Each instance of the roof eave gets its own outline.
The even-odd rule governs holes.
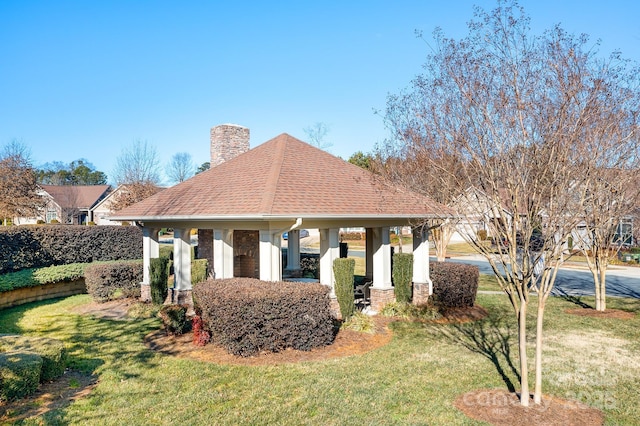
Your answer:
[[[418,214],[297,214],[275,215],[266,214],[254,215],[178,215],[156,216],[137,215],[117,216],[110,216],[105,219],[116,221],[134,221],[149,222],[192,221],[196,222],[201,221],[274,221],[295,219],[300,218],[304,219],[331,220],[353,220],[362,219],[366,220],[387,219],[423,219],[442,218],[443,214],[429,213],[422,213]]]

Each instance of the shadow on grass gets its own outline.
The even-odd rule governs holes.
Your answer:
[[[593,308],[593,306],[583,301],[581,296],[570,295],[560,289],[558,289],[560,294],[558,296],[559,298],[582,308],[587,309]]]
[[[66,327],[67,336],[63,339],[67,345],[69,354],[69,364],[78,370],[90,373],[94,372],[104,365],[106,369],[117,375],[123,380],[139,377],[138,371],[156,367],[155,354],[143,345],[142,340],[145,334],[157,328],[150,326],[152,321],[148,320],[136,321],[119,321],[104,319],[99,319],[88,316],[71,314],[70,319],[70,327]]]
[[[57,299],[50,299],[43,301],[34,302],[0,310],[0,333],[7,334],[22,334],[26,331],[19,326],[19,324],[25,316],[28,310],[34,307],[39,307],[53,305],[62,300],[59,298]]]
[[[484,320],[435,328],[436,331],[451,341],[462,346],[470,351],[481,355],[493,363],[498,373],[510,392],[515,392],[515,387],[510,377],[509,373],[513,374],[519,383],[520,375],[512,359],[511,346],[516,340],[516,335],[511,329],[503,316],[490,316]]]
[[[0,333],[14,333],[52,337],[63,341],[67,350],[67,367],[84,375],[96,374],[110,386],[131,379],[145,381],[152,380],[144,376],[146,372],[158,368],[159,360],[158,356],[144,345],[143,339],[146,334],[160,327],[157,318],[139,319],[132,321],[121,321],[97,318],[90,315],[82,315],[70,312],[64,304],[56,306],[60,299],[33,303],[0,311]],[[66,408],[69,404],[64,404],[37,416],[47,424],[67,424]],[[89,394],[88,398],[95,399],[94,403],[99,403],[102,396]]]

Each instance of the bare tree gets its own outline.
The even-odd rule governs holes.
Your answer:
[[[150,183],[157,185],[161,182],[159,173],[160,165],[157,153],[156,148],[146,141],[137,140],[131,145],[124,148],[116,161],[116,166],[113,175],[117,184]]]
[[[160,191],[162,189],[155,184],[148,182],[138,182],[136,183],[126,184],[121,186],[110,205],[111,211],[117,211],[143,200]]]
[[[447,38],[438,29],[434,34],[435,47],[427,59],[424,73],[415,79],[409,91],[388,98],[386,120],[395,137],[401,158],[418,158],[423,171],[437,170],[443,176],[430,185],[440,185],[443,179],[456,187],[459,194],[455,204],[462,221],[458,229],[472,246],[488,260],[500,285],[510,300],[518,325],[521,396],[521,405],[529,406],[529,392],[527,346],[527,314],[532,291],[537,294],[534,403],[542,403],[542,341],[545,304],[551,292],[567,241],[572,232],[584,219],[581,200],[571,189],[584,187],[591,176],[582,172],[588,150],[580,149],[588,140],[590,149],[603,149],[592,140],[614,124],[605,113],[600,120],[592,120],[599,108],[594,98],[612,96],[620,102],[620,92],[603,90],[605,86],[624,86],[624,82],[603,71],[585,36],[575,37],[556,27],[537,37],[530,35],[529,19],[516,2],[502,3],[490,13],[476,7],[475,18],[469,24],[469,35],[460,41]],[[471,227],[480,219],[497,244],[492,247],[481,241]],[[627,118],[638,121],[637,103]],[[623,90],[634,90],[632,86],[625,86]]]
[[[193,176],[195,172],[196,168],[195,164],[193,163],[191,155],[185,152],[181,152],[173,155],[167,167],[167,175],[172,182],[179,183]]]
[[[589,178],[581,188],[576,188],[580,196],[583,219],[580,228],[572,234],[574,243],[579,251],[585,257],[593,278],[595,291],[595,308],[599,311],[606,311],[606,272],[611,259],[617,255],[623,245],[631,244],[633,237],[630,229],[626,230],[625,225],[632,223],[634,212],[637,207],[640,196],[640,189],[637,183],[640,178],[637,165],[632,169],[621,168],[617,166],[613,168],[596,169],[593,177]],[[622,143],[610,149],[619,149]]]
[[[61,210],[61,222],[64,224],[74,224],[79,218],[80,211],[79,207],[80,199],[80,195],[77,186],[73,185],[68,185],[64,187],[64,190],[58,193],[57,200]]]
[[[315,146],[320,149],[326,150],[334,145],[326,140],[325,139],[330,130],[329,126],[322,122],[317,122],[312,125],[308,126],[303,129],[308,138],[309,143]]]
[[[35,217],[44,207],[44,199],[40,194],[36,179],[36,173],[32,166],[28,147],[23,143],[17,140],[13,140],[5,145],[0,155],[0,216],[3,220],[3,224],[7,225],[8,218],[21,217]]]
[[[424,144],[406,144],[402,138],[395,141],[388,141],[382,147],[378,147],[378,153],[372,162],[371,169],[387,178],[402,184],[428,196],[444,206],[452,205],[460,194],[456,173],[465,171],[457,163],[457,159],[443,153],[439,155],[431,150]],[[414,225],[418,226],[426,226],[429,230],[435,249],[438,261],[444,261],[446,257],[447,247],[458,225],[459,219],[448,210],[437,212],[441,217]],[[424,156],[428,156],[432,167],[424,168],[425,162]],[[454,173],[442,173],[441,169],[445,169]],[[391,120],[391,114],[386,117]]]

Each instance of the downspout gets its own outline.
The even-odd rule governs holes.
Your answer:
[[[296,229],[300,227],[303,221],[303,219],[301,218],[297,218],[295,222],[292,226],[283,228],[283,229],[273,232],[273,235],[280,235],[284,233],[284,232],[288,232]]]

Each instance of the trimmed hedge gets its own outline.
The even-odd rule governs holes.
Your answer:
[[[90,263],[94,261],[138,259],[142,257],[142,231],[137,227],[63,225],[61,226],[28,226],[0,227],[0,274],[17,271],[28,268],[37,268],[49,266],[76,263]]]
[[[191,281],[192,285],[194,285],[206,281],[208,277],[208,259],[193,259],[191,265]]]
[[[67,282],[74,281],[83,278],[85,269],[90,264],[78,263],[63,265],[40,268],[33,268],[25,269],[15,272],[0,275],[0,292],[13,290],[26,287],[31,287],[50,283]]]
[[[335,291],[340,310],[341,316],[343,321],[347,320],[355,313],[354,292],[354,279],[355,259],[343,258],[336,258],[333,263],[333,268],[335,280]]]
[[[150,290],[152,303],[159,305],[163,304],[168,295],[169,258],[159,257],[159,258],[150,258]]]
[[[477,266],[463,264],[450,262],[430,262],[430,277],[433,282],[433,295],[436,302],[442,306],[451,307],[471,307],[474,305],[478,287],[479,274],[479,270]]]
[[[23,397],[34,393],[38,388],[43,360],[40,356],[34,353],[24,352],[11,352],[0,353],[0,401],[7,401]]]
[[[43,361],[40,376],[40,382],[50,381],[62,375],[66,365],[67,354],[63,342],[55,339],[40,337],[36,337],[17,335],[0,335],[0,346],[8,348],[12,351],[19,352],[28,352],[35,353],[42,357]]]
[[[87,287],[87,291],[96,302],[105,302],[117,298],[120,290],[125,297],[140,297],[140,283],[143,278],[143,265],[142,261],[124,261],[118,262],[89,265],[85,270],[85,282]]]
[[[0,400],[8,400],[26,396],[37,390],[38,384],[56,379],[63,374],[66,366],[67,354],[63,342],[55,339],[17,335],[0,335]]]
[[[334,336],[333,322],[330,309],[329,287],[319,284],[307,284],[288,282],[267,282],[249,278],[233,278],[222,280],[208,280],[194,287],[193,292],[198,304],[205,327],[211,331],[212,341],[220,345],[230,353],[241,356],[250,356],[263,351],[278,352],[287,348],[305,350],[328,345],[333,342]]]
[[[411,302],[412,296],[413,259],[413,255],[408,253],[395,253],[393,256],[393,282],[395,289],[395,293],[396,301],[402,303],[407,303]]]

